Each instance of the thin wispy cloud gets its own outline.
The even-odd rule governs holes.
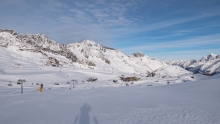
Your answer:
[[[165,28],[177,25],[183,23],[185,23],[193,21],[202,19],[210,17],[213,17],[219,15],[220,17],[220,13],[219,12],[217,13],[213,13],[201,15],[189,17],[176,19],[172,19],[168,20],[166,19],[162,21],[152,23],[144,25],[144,26],[139,27],[135,30],[128,30],[132,32],[129,33],[137,33],[144,32],[148,32],[161,29],[164,28]]]
[[[194,47],[196,46],[213,45],[217,44],[220,45],[220,34],[216,34],[214,35],[202,36],[190,38],[182,40],[178,40],[165,42],[155,43],[151,43],[141,44],[140,46],[136,46],[128,47],[122,50],[128,51],[132,51],[145,50],[152,50],[156,51],[157,50],[161,50],[173,48],[177,49],[178,48]]]
[[[12,5],[16,5],[17,6],[21,5],[25,3],[25,1],[19,0],[1,0],[1,2],[0,6],[4,7],[5,6]]]
[[[107,1],[103,0],[96,0],[95,3],[99,4],[103,4]]]
[[[109,3],[106,5],[104,5],[109,7],[105,8],[107,7],[97,7],[98,5],[89,4],[84,2],[85,3],[81,3],[77,2],[76,5],[79,7],[85,8],[80,10],[78,9],[70,9],[70,12],[72,12],[77,15],[75,16],[80,16],[79,19],[80,21],[80,18],[84,19],[86,18],[81,18],[86,16],[87,18],[87,20],[92,20],[97,24],[98,24],[103,27],[107,27],[122,26],[126,26],[134,23],[136,18],[129,18],[125,16],[125,13],[130,10],[131,7],[132,9],[132,2],[129,2],[125,4],[123,3]],[[106,4],[105,1],[96,1],[96,2],[104,4]],[[83,19],[82,21],[84,21]]]
[[[172,52],[174,51],[162,51],[156,52],[149,54],[152,56],[156,56],[160,55],[161,56],[160,60],[166,61],[173,60],[184,60],[199,59],[211,53],[220,54],[219,49],[217,48],[211,48],[206,49],[199,49],[191,50],[193,49],[189,50],[183,50]]]

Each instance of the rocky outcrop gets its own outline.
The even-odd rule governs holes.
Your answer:
[[[5,47],[12,46],[16,46],[20,49],[19,50],[23,51],[40,52],[45,55],[45,51],[46,52],[58,55],[64,56],[73,62],[77,62],[77,58],[75,54],[68,49],[66,45],[58,43],[58,42],[52,40],[48,37],[46,35],[38,34],[24,34],[20,35],[16,32],[14,30],[10,30],[6,29],[7,30],[0,30],[0,33],[1,31],[2,35],[0,35],[0,45]]]
[[[138,53],[134,53],[132,54],[136,57],[144,57],[146,55],[140,52],[136,52]]]

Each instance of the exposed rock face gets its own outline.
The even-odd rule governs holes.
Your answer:
[[[89,61],[88,60],[86,64],[88,64],[90,66],[96,66],[93,62]]]
[[[104,62],[108,64],[111,64],[111,61],[105,57],[104,53],[107,51],[110,51],[115,50],[115,49],[103,46],[94,42],[95,41],[83,40],[85,41],[78,42],[71,44],[67,45],[67,46],[72,52],[76,52],[76,53],[80,51],[80,53],[85,57],[82,57],[81,62],[84,61],[86,61],[82,63],[86,63],[90,66],[96,66],[96,64],[91,61],[90,58],[97,57],[95,58],[99,58]]]
[[[110,60],[106,59],[107,58],[102,58],[107,64],[111,64]]]
[[[59,67],[60,63],[59,62],[56,58],[52,57],[48,57],[49,60],[48,63],[49,64],[55,67]]]
[[[140,52],[138,52],[133,54],[135,57],[144,57],[146,55]]]
[[[74,55],[68,48],[67,51],[66,58],[70,59],[72,62],[77,62],[77,58],[76,55]]]
[[[18,33],[17,32],[13,30],[7,29],[4,30],[0,29],[0,32],[7,32],[11,34],[17,38],[18,38]]]

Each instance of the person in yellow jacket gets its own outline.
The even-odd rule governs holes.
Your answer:
[[[43,84],[41,84],[39,89],[40,91],[41,92],[42,92],[43,86]]]

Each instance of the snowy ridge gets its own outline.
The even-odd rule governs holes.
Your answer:
[[[216,55],[212,53],[208,55],[201,58],[202,59],[196,60],[191,60],[183,61],[185,60],[173,61],[167,61],[166,63],[170,65],[176,65],[186,69],[187,70],[188,70],[194,73],[198,73],[206,75],[214,75],[220,72],[220,55]]]
[[[19,35],[15,31],[11,30],[0,30],[0,45],[7,48],[12,47],[20,51],[27,51],[41,53],[45,61],[44,60],[43,64],[55,66],[60,66],[65,64],[68,65],[75,63],[74,66],[79,66],[77,67],[92,69],[107,70],[117,72],[138,73],[147,74],[153,71],[158,68],[162,67],[164,64],[157,60],[149,57],[139,52],[132,55],[128,56],[119,50],[100,45],[90,40],[86,40],[79,42],[72,43],[67,45],[61,44],[48,38],[46,35],[38,34],[25,34]],[[60,55],[70,60],[65,62],[60,63],[62,60],[55,56]]]
[[[166,67],[162,67],[154,71],[147,76],[150,77],[165,78],[170,77],[170,78],[179,76],[180,75],[189,74],[191,73],[186,70],[178,66],[164,66]]]
[[[66,46],[50,39],[45,35],[39,34],[27,34],[17,35],[19,34],[12,30],[0,30],[0,46],[8,48],[9,47],[17,47],[15,48],[21,51],[26,51],[39,52],[46,56],[47,58],[47,53],[50,53],[59,55],[64,56],[74,62],[78,61],[77,60],[76,56],[73,53],[66,49]]]
[[[141,73],[145,74],[151,72],[156,69],[163,66],[163,63],[144,55],[138,57],[133,55],[129,56],[128,56],[122,52],[122,51],[111,48],[106,47],[96,43],[93,41],[85,40],[83,41],[70,44],[67,46],[72,52],[76,54],[77,58],[82,62],[87,63],[85,62],[90,62],[89,66],[92,66],[92,68],[101,69],[112,71],[120,72],[137,73]]]
[[[167,64],[155,59],[145,55],[140,52],[135,53],[129,56],[125,54],[120,50],[103,46],[95,42],[90,40],[86,40],[65,45],[52,40],[45,35],[41,34],[24,34],[20,35],[12,30],[0,30],[0,46],[6,48],[2,51],[7,51],[11,53],[11,54],[15,54],[19,53],[19,55],[12,55],[15,56],[20,56],[22,59],[22,56],[27,58],[32,59],[37,55],[36,61],[40,62],[39,64],[43,66],[57,66],[55,67],[64,66],[73,66],[77,68],[91,69],[98,70],[104,70],[116,73],[136,73],[140,74],[147,75],[151,73],[157,69],[168,66]],[[27,57],[25,53],[30,55]],[[25,51],[23,52],[17,52],[19,51]]]

